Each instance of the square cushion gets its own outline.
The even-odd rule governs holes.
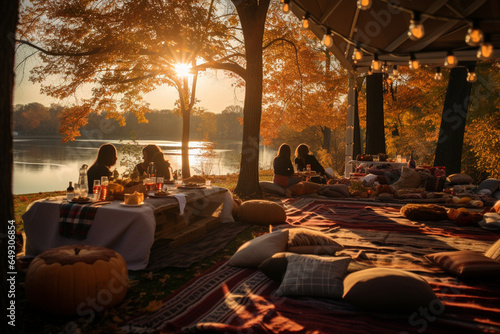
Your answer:
[[[323,254],[334,255],[336,251],[342,250],[343,246],[339,244],[331,237],[320,231],[304,228],[291,228],[289,231],[289,237],[287,247],[288,252],[307,254],[314,254],[319,255]]]
[[[500,262],[497,261],[478,252],[470,251],[453,251],[449,252],[442,252],[425,255],[425,257],[449,273],[455,275],[466,278],[475,278],[496,277],[500,277]]]
[[[239,220],[243,222],[258,225],[270,225],[281,224],[286,222],[286,213],[283,207],[280,205],[278,203],[266,200],[249,200],[242,203],[239,209]]]
[[[281,230],[266,234],[265,234],[254,239],[248,241],[241,246],[229,260],[229,264],[233,266],[252,267],[257,267],[265,260],[271,257],[276,253],[283,252],[285,251],[288,239],[288,230]]]
[[[288,263],[287,256],[294,254],[289,252],[281,252],[275,254],[271,257],[265,260],[259,265],[259,269],[269,278],[275,281],[281,282],[283,279],[287,269]]]
[[[456,173],[449,175],[446,179],[446,181],[450,182],[450,183],[459,185],[462,184],[471,184],[473,181],[472,177],[469,176],[469,175],[462,173]]]
[[[330,298],[341,298],[343,291],[343,285],[342,281],[346,273],[348,265],[350,261],[350,257],[323,257],[310,255],[306,256],[302,255],[287,255],[288,264],[286,272],[282,282],[276,293],[277,296],[304,296]]]
[[[334,184],[332,185],[326,185],[322,187],[322,188],[318,190],[318,194],[329,197],[342,198],[350,197],[349,188],[347,185],[343,184]]]
[[[344,281],[344,292],[343,299],[361,309],[374,312],[418,312],[420,307],[424,307],[429,308],[432,303],[440,303],[432,289],[426,281],[421,277],[413,273],[398,269],[388,268],[372,268],[355,272],[348,275]]]
[[[493,259],[497,261],[500,261],[500,239],[499,239],[485,252],[485,256],[486,256]]]
[[[399,179],[391,185],[395,188],[416,188],[420,186],[421,180],[420,176],[417,171],[411,168],[406,167],[402,167],[401,171],[401,175]]]
[[[259,184],[262,190],[265,191],[275,194],[284,196],[285,194],[285,189],[281,186],[273,182],[269,181],[260,181]]]
[[[288,187],[287,189],[291,191],[292,196],[297,196],[304,195],[317,192],[317,191],[323,187],[323,185],[317,183],[305,181],[301,181],[301,182],[295,184]]]
[[[499,188],[500,184],[500,180],[491,178],[483,181],[478,185],[478,191],[485,189],[489,190],[490,194],[492,194],[496,192]]]

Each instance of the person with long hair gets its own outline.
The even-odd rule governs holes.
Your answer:
[[[295,163],[297,167],[298,171],[305,170],[307,165],[311,165],[311,170],[319,173],[322,177],[312,177],[311,180],[312,182],[321,183],[325,183],[324,179],[325,173],[325,169],[319,162],[314,155],[310,154],[309,146],[303,143],[298,145],[295,152]]]
[[[142,151],[143,155],[143,162],[137,164],[135,168],[139,174],[139,177],[143,178],[142,177],[147,171],[148,165],[149,167],[150,162],[153,162],[153,158],[157,152],[162,153],[162,152],[159,146],[154,144],[150,144],[146,146],[145,146]]]
[[[101,180],[101,176],[106,176],[111,177],[112,175],[110,168],[116,164],[117,158],[117,151],[114,145],[108,143],[100,146],[98,152],[97,157],[95,161],[89,169],[87,173],[88,185],[89,189],[89,193],[92,193],[93,184],[94,180]]]
[[[274,168],[273,182],[283,187],[287,187],[298,182],[302,179],[299,177],[293,177],[295,174],[293,166],[291,160],[291,150],[289,144],[283,143],[279,148],[276,156],[273,161],[273,170]]]
[[[156,170],[157,176],[162,177],[164,177],[164,180],[170,180],[172,176],[171,174],[170,167],[170,163],[166,160],[165,160],[163,152],[156,152],[152,158],[152,162],[154,162]]]

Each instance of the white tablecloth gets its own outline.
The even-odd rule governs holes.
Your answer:
[[[58,235],[61,200],[41,200],[33,203],[23,216],[24,228],[26,236],[25,256],[31,258],[48,249],[66,245],[83,244],[106,247],[114,250],[121,254],[125,260],[129,270],[141,270],[147,266],[151,247],[153,243],[156,225],[153,206],[146,204],[136,207],[126,207],[115,201],[98,209],[95,217],[86,239],[82,240],[68,238]],[[229,222],[233,221],[231,214],[233,203],[231,193],[227,190],[223,195],[223,207],[220,218],[222,222]]]

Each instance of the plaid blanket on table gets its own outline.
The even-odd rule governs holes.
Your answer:
[[[64,203],[60,205],[59,235],[64,237],[82,240],[86,238],[95,217],[98,207],[94,206],[91,204],[85,205],[74,203]]]

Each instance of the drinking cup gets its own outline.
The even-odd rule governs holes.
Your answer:
[[[162,191],[160,190],[164,190],[163,189],[164,178],[162,177],[157,177],[156,180],[156,189]]]
[[[101,187],[100,180],[94,180],[93,185],[93,196],[95,201],[99,200],[100,199]]]
[[[81,188],[80,184],[74,184],[75,199],[76,198],[82,197],[81,196]]]

